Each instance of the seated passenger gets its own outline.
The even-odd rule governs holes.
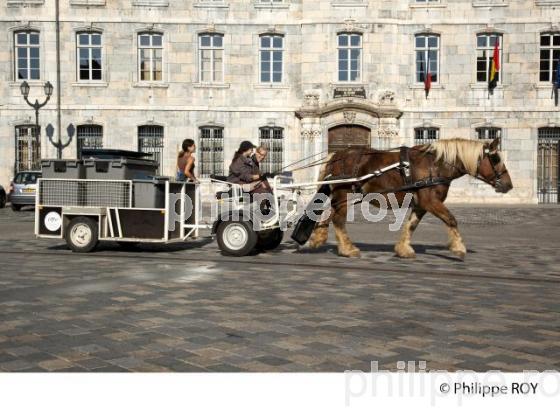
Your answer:
[[[244,190],[251,193],[271,193],[272,191],[266,180],[260,172],[258,166],[251,157],[255,146],[249,141],[243,141],[235,154],[229,169],[228,183],[229,182],[235,183],[243,185]]]

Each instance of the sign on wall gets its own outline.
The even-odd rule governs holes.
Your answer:
[[[334,93],[333,98],[361,98],[366,99],[366,93],[364,87],[358,87],[346,86],[344,87],[338,87],[334,89]]]

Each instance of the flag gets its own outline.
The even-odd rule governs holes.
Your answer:
[[[555,106],[558,106],[559,102],[560,79],[560,57],[557,62],[556,78],[554,78],[554,74],[552,77],[553,89],[553,95]]]
[[[431,71],[430,73],[430,68],[429,49],[427,55],[427,60],[426,69],[424,75],[424,86],[426,98],[427,99],[431,88],[432,78]]]
[[[499,44],[499,38],[496,38],[496,41],[493,53],[493,57],[490,69],[489,77],[488,82],[488,89],[490,94],[493,94],[493,91],[497,85],[498,81],[499,71],[500,73]]]

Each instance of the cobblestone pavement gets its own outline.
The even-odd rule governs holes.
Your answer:
[[[427,361],[427,369],[518,371],[560,369],[560,255],[558,251],[560,207],[477,208],[453,206],[469,251],[464,263],[453,257],[445,247],[446,233],[441,223],[430,217],[423,221],[413,239],[417,253],[415,261],[395,258],[392,249],[397,233],[389,232],[386,223],[349,225],[349,232],[362,251],[361,259],[338,258],[333,242],[318,250],[300,250],[287,238],[278,250],[240,259],[221,256],[214,241],[202,239],[168,247],[158,246],[143,247],[135,252],[127,252],[110,245],[102,245],[96,252],[85,255],[72,254],[61,241],[38,240],[33,238],[33,212],[0,211],[0,371],[319,371],[370,370],[370,361],[378,361],[380,368],[395,370],[398,361]]]

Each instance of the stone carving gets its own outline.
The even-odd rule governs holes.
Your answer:
[[[343,115],[346,122],[351,124],[354,123],[354,122],[356,118],[356,112],[354,111],[344,111]]]
[[[319,105],[319,95],[315,93],[306,93],[304,96],[304,105],[307,107],[315,107]]]
[[[397,138],[398,136],[399,131],[395,124],[387,124],[379,129],[378,134],[380,138],[385,138],[390,139]]]
[[[313,140],[320,137],[322,133],[320,129],[310,128],[303,128],[301,132],[301,135],[304,140]]]
[[[385,90],[380,93],[379,98],[379,104],[382,105],[394,105],[395,101],[395,94],[394,92],[389,90]]]
[[[349,32],[352,32],[355,28],[355,22],[357,21],[351,18],[348,18],[344,20],[344,29]]]

